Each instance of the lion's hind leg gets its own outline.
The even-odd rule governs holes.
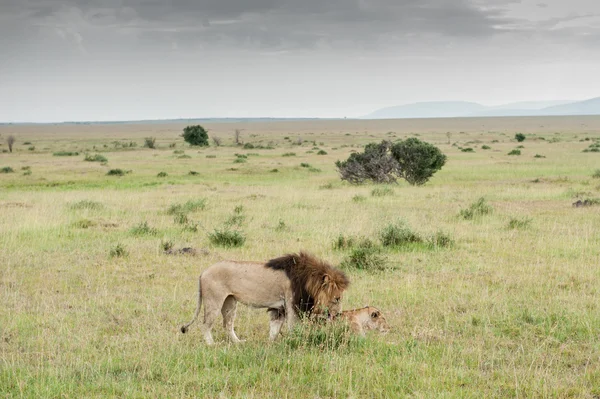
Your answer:
[[[244,340],[240,340],[237,336],[234,330],[234,323],[236,315],[237,301],[233,295],[229,295],[225,300],[221,309],[221,311],[223,318],[223,325],[228,333],[231,340],[235,343],[245,342]]]
[[[214,342],[211,331],[214,323],[227,297],[213,297],[209,295],[205,295],[204,302],[204,319],[203,328],[204,336],[205,340],[208,345],[213,345]]]
[[[285,312],[283,308],[277,309],[271,307],[268,312],[270,316],[270,330],[269,337],[271,341],[275,340],[279,334],[283,325],[285,321]]]

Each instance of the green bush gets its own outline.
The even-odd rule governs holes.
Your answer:
[[[162,171],[158,173],[157,176],[157,177],[161,178],[169,176],[168,175],[168,173],[163,171]]]
[[[507,227],[510,229],[524,229],[528,227],[531,223],[532,219],[525,217],[523,218],[511,218],[509,222]]]
[[[462,148],[461,151],[464,152],[475,152],[473,148],[469,147],[467,148]]]
[[[138,236],[147,235],[156,235],[158,234],[158,230],[154,228],[150,227],[146,221],[145,221],[136,225],[129,230],[130,234]]]
[[[14,173],[14,171],[12,167],[10,167],[6,166],[8,167],[4,167],[0,169],[0,173]]]
[[[521,151],[518,149],[514,149],[510,151],[507,155],[516,156],[521,155]]]
[[[593,178],[600,178],[600,169],[596,169],[594,173],[592,175]]]
[[[198,125],[190,126],[185,127],[181,136],[185,139],[184,140],[192,146],[199,146],[204,147],[209,146],[208,135],[206,130],[202,126]]]
[[[483,145],[481,148],[481,149],[486,150],[492,149],[490,148],[492,147],[485,145]]]
[[[310,164],[306,163],[301,163],[300,166],[305,168],[309,168],[310,166]]]
[[[84,160],[84,161],[93,162],[106,162],[108,161],[107,158],[99,154],[89,155],[91,154],[86,154]]]
[[[144,147],[146,148],[155,149],[155,146],[156,138],[152,137],[146,137],[144,140]]]
[[[481,216],[489,214],[493,212],[493,207],[486,202],[485,198],[481,197],[475,202],[471,204],[468,208],[460,210],[459,216],[467,220],[471,220]]]
[[[399,165],[399,176],[403,178],[412,185],[423,185],[439,170],[445,165],[447,157],[436,147],[428,143],[421,141],[416,138],[410,138],[394,144],[391,149],[392,155]]]
[[[195,212],[200,210],[204,210],[206,206],[206,198],[201,198],[196,200],[189,200],[182,204],[174,204],[169,207],[166,213],[170,215],[175,215],[179,213],[186,213]]]
[[[53,152],[53,156],[78,156],[80,152],[64,151]]]
[[[429,245],[433,248],[444,248],[452,246],[454,243],[454,241],[449,234],[439,231],[432,235],[434,236],[429,237],[427,241]]]
[[[292,152],[290,152],[282,154],[282,157],[289,157],[296,156],[296,153]]]
[[[526,136],[525,135],[521,133],[517,133],[516,135],[515,133],[515,139],[519,142],[523,142],[526,138]]]
[[[245,143],[243,147],[245,149],[253,149],[256,147],[251,143]]]
[[[246,242],[246,238],[242,232],[235,230],[230,230],[226,227],[226,228],[221,230],[215,229],[213,233],[209,233],[209,239],[211,243],[218,246],[227,247],[241,247]]]
[[[362,195],[355,195],[352,199],[352,201],[358,203],[365,202],[367,199],[368,198]]]
[[[413,232],[410,228],[404,221],[401,220],[393,224],[390,224],[382,229],[379,234],[379,236],[383,246],[388,247],[401,247],[407,244],[416,243],[421,243],[424,241],[419,234]]]
[[[327,155],[328,153],[324,150],[319,150],[317,153],[317,155]]]
[[[383,271],[387,269],[388,262],[386,257],[381,254],[380,248],[373,246],[359,246],[351,249],[350,254],[341,262],[340,266],[344,269],[352,269],[370,271]]]
[[[125,171],[121,170],[123,169],[110,169],[107,173],[106,175],[111,176],[121,176],[125,175]]]

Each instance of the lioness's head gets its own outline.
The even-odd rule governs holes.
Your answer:
[[[377,330],[383,333],[386,333],[390,331],[390,327],[387,322],[385,318],[382,314],[380,310],[372,306],[368,306],[367,308],[369,315],[368,321],[362,327],[367,330]]]

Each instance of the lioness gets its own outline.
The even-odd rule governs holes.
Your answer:
[[[371,306],[367,306],[363,308],[344,311],[339,314],[335,317],[347,320],[350,324],[351,329],[356,333],[365,336],[365,330],[377,330],[383,333],[389,332],[390,328],[380,310]]]
[[[349,280],[343,272],[307,253],[301,252],[283,256],[264,263],[236,261],[222,261],[212,265],[200,275],[198,290],[198,304],[193,320],[180,328],[183,334],[197,320],[204,299],[204,336],[206,343],[210,345],[214,343],[211,332],[214,322],[220,310],[223,316],[223,324],[233,342],[241,342],[234,331],[234,320],[238,301],[253,307],[267,308],[270,316],[270,339],[274,340],[278,335],[285,320],[289,329],[299,315],[323,314],[327,313],[333,317],[340,312],[342,292],[349,286]]]

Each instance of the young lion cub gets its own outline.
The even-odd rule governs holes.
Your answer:
[[[343,318],[349,322],[352,330],[362,336],[365,336],[365,330],[377,330],[383,333],[389,332],[390,328],[385,318],[379,309],[371,306],[367,306],[363,308],[344,311],[339,314],[337,318]]]

